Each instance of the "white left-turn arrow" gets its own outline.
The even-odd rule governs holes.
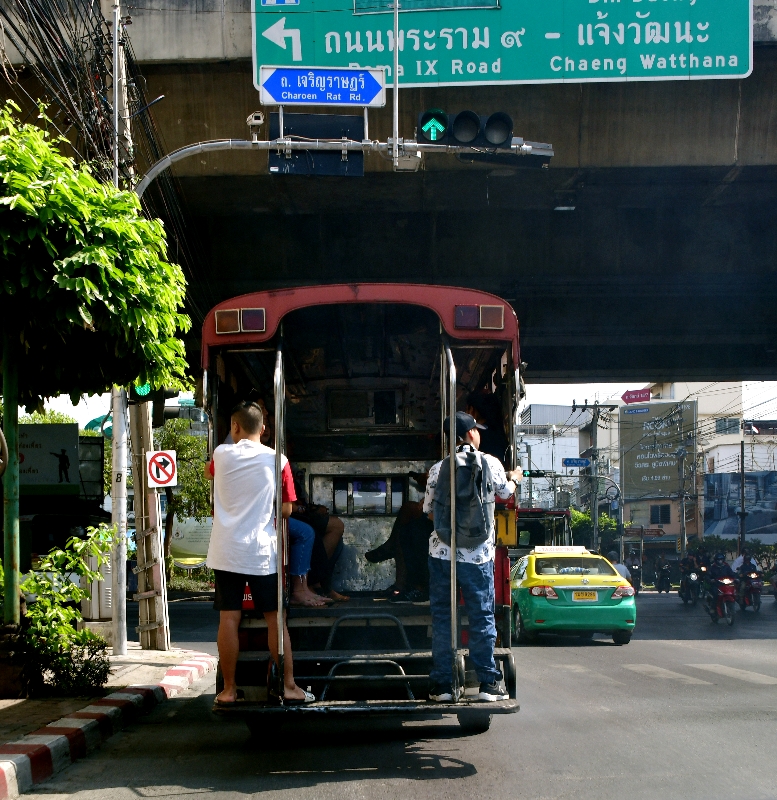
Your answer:
[[[286,39],[290,38],[292,42],[292,57],[293,61],[302,61],[301,37],[299,29],[285,29],[286,16],[281,19],[263,32],[262,35],[285,50],[286,48]]]

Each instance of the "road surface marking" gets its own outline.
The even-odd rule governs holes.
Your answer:
[[[777,685],[777,678],[762,674],[717,664],[688,664],[687,666],[697,669],[715,673],[721,675],[734,678],[751,683],[765,685]]]
[[[624,668],[652,678],[663,680],[673,680],[684,684],[707,685],[712,685],[711,682],[706,681],[648,664],[623,664]]]
[[[579,675],[584,675],[590,678],[597,679],[604,682],[624,686],[627,684],[614,679],[608,676],[591,670],[581,665],[571,664],[553,664],[552,667],[569,671]]]

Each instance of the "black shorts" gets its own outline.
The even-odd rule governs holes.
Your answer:
[[[248,575],[219,570],[214,570],[215,578],[215,596],[214,609],[221,611],[241,611],[243,607],[243,601],[246,582],[249,585],[256,613],[269,613],[277,610],[277,585],[278,573],[267,575]]]

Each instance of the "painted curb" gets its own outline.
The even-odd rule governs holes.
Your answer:
[[[184,691],[195,681],[217,668],[218,659],[208,654],[188,650],[186,661],[168,669],[160,682],[156,684],[128,686],[25,736],[18,740],[0,745],[0,800],[12,800],[94,750],[135,715],[148,712],[158,704]]]

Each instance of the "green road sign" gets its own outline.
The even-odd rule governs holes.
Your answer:
[[[399,75],[401,85],[412,86],[743,78],[752,70],[752,0],[534,0],[400,0]],[[387,67],[387,85],[393,85],[393,17],[389,0],[253,0],[254,82],[258,89],[260,65],[327,67]]]

